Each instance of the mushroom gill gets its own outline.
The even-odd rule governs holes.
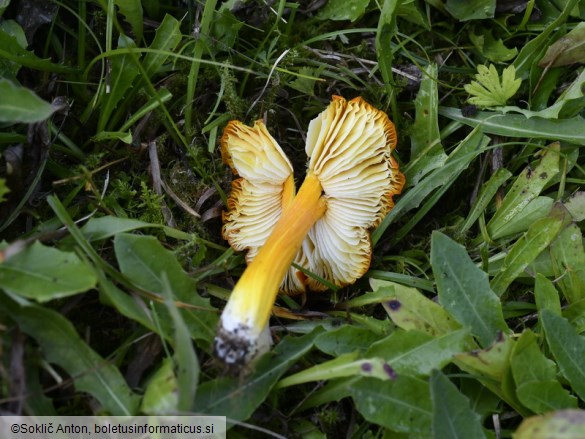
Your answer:
[[[322,284],[291,267],[291,261],[338,286],[349,285],[363,275],[369,267],[372,253],[369,230],[378,225],[393,206],[393,196],[401,192],[405,180],[391,154],[397,143],[394,126],[385,113],[376,109],[360,98],[349,101],[335,95],[329,106],[310,123],[307,135],[306,150],[309,162],[306,178],[296,194],[292,174],[292,166],[282,150],[259,120],[252,128],[233,120],[227,125],[221,140],[222,158],[241,177],[233,182],[227,210],[224,214],[224,236],[235,250],[246,250],[248,266],[238,281],[222,314],[214,346],[216,355],[227,365],[238,368],[248,363],[269,348],[271,342],[268,327],[268,320],[279,289],[285,294],[298,294],[306,290],[319,291],[326,289]]]

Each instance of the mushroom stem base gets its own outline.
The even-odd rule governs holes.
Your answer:
[[[220,319],[220,327],[214,343],[215,354],[229,366],[243,366],[268,349],[269,345],[263,341],[261,336],[267,325],[281,283],[284,277],[308,232],[318,219],[324,215],[326,208],[325,201],[322,197],[322,187],[317,177],[309,173],[294,199],[285,209],[266,242],[241,276],[233,291]]]

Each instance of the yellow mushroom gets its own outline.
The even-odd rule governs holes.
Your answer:
[[[307,291],[324,291],[324,286],[291,266],[292,261],[339,287],[351,284],[365,273],[369,267],[372,253],[369,230],[377,225],[393,206],[393,196],[401,192],[405,180],[391,154],[397,143],[394,126],[385,113],[376,109],[360,98],[348,101],[335,95],[328,108],[310,122],[305,149],[309,160],[306,178],[295,195],[292,164],[260,120],[251,127],[232,120],[225,129],[221,141],[222,159],[241,177],[232,183],[232,191],[224,217],[224,237],[236,251],[247,251],[248,266],[237,283],[222,314],[214,346],[215,354],[228,366],[240,368],[270,348],[271,340],[268,324],[270,314],[279,290],[286,294],[297,294]]]

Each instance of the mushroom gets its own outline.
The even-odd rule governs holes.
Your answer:
[[[341,287],[352,284],[369,269],[372,251],[369,230],[378,225],[393,206],[393,196],[401,192],[405,179],[391,153],[396,145],[396,133],[393,124],[385,113],[376,109],[359,97],[349,101],[335,95],[330,105],[309,124],[305,149],[309,159],[306,177],[295,196],[292,164],[260,120],[250,127],[236,121],[229,122],[221,139],[222,158],[240,178],[234,180],[224,219],[223,236],[236,251],[247,251],[246,258],[248,265],[235,286],[220,319],[218,333],[214,342],[215,355],[230,367],[241,368],[270,348],[271,341],[268,320],[279,290],[288,295],[327,289],[322,284],[291,266],[291,261],[331,283]]]

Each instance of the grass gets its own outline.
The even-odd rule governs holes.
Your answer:
[[[499,2],[491,1],[371,1],[285,2],[53,1],[26,24],[14,21],[20,10],[37,4],[26,0],[0,1],[0,148],[3,174],[0,179],[0,349],[0,409],[7,413],[41,415],[194,413],[227,416],[230,437],[254,437],[260,432],[273,437],[532,438],[538,428],[557,438],[568,427],[576,438],[585,435],[585,340],[585,256],[581,223],[585,217],[583,148],[585,144],[583,55],[585,4],[584,0]],[[333,94],[364,99],[388,113],[398,129],[397,157],[408,182],[395,207],[372,234],[374,250],[370,271],[353,286],[297,300],[281,297],[271,326],[276,347],[243,376],[233,377],[212,357],[211,347],[220,311],[246,263],[221,238],[221,214],[232,178],[216,147],[227,120],[264,120],[297,169],[305,169],[304,137],[309,121],[325,108]]]

